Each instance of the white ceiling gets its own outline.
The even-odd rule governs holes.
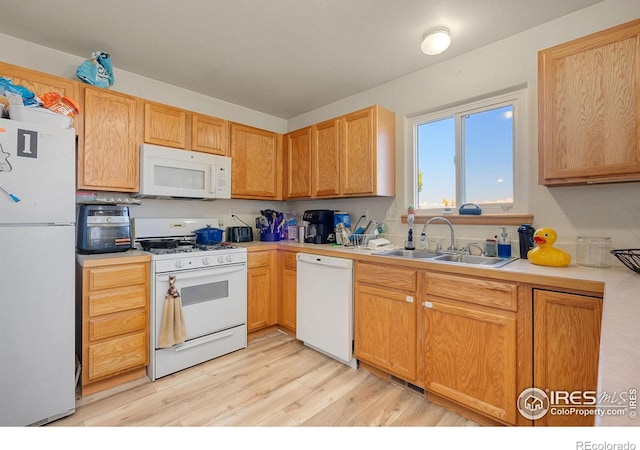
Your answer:
[[[203,0],[1,0],[0,5],[0,33],[12,36],[85,58],[97,50],[110,53],[116,76],[114,88],[117,89],[117,70],[121,69],[286,119],[317,108],[458,55],[462,54],[601,1],[595,0]],[[442,55],[429,57],[420,52],[421,36],[435,25],[450,28],[453,41],[449,50]]]

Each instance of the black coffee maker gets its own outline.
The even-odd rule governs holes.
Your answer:
[[[328,243],[335,243],[334,212],[331,210],[306,210],[303,215],[302,220],[308,223],[304,240],[305,243],[323,244]]]

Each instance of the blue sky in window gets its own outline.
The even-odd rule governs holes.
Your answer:
[[[466,196],[466,202],[482,203],[511,203],[513,199],[513,106],[507,106],[463,116],[462,127],[464,131]],[[418,126],[418,138],[419,148],[418,165],[423,174],[423,186],[419,196],[419,208],[442,208],[444,199],[450,200],[455,199],[455,118],[451,117]]]

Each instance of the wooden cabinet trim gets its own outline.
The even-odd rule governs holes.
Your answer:
[[[88,286],[91,292],[98,290],[145,283],[147,282],[149,276],[147,263],[134,263],[121,266],[115,265],[88,269],[89,284]]]
[[[430,273],[427,277],[425,289],[427,294],[493,307],[514,311],[517,311],[518,291],[518,285],[514,283],[501,282],[485,279],[480,279],[443,274]]]
[[[129,286],[88,293],[88,317],[94,317],[143,307],[149,302],[148,295],[148,289],[146,285],[141,285],[137,286]]]
[[[415,292],[417,287],[417,271],[415,270],[392,266],[361,262],[356,262],[355,269],[355,283],[366,283],[376,285],[382,285],[390,289],[397,289],[411,292]]]

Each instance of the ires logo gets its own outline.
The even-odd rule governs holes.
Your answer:
[[[529,388],[522,391],[517,400],[517,408],[522,416],[531,420],[537,420],[549,413],[553,415],[578,415],[585,416],[590,415],[607,416],[628,414],[634,420],[637,416],[637,389],[632,388],[627,391],[615,392],[611,393],[606,391],[599,393],[595,391],[582,391],[550,390],[544,391],[537,388]]]

